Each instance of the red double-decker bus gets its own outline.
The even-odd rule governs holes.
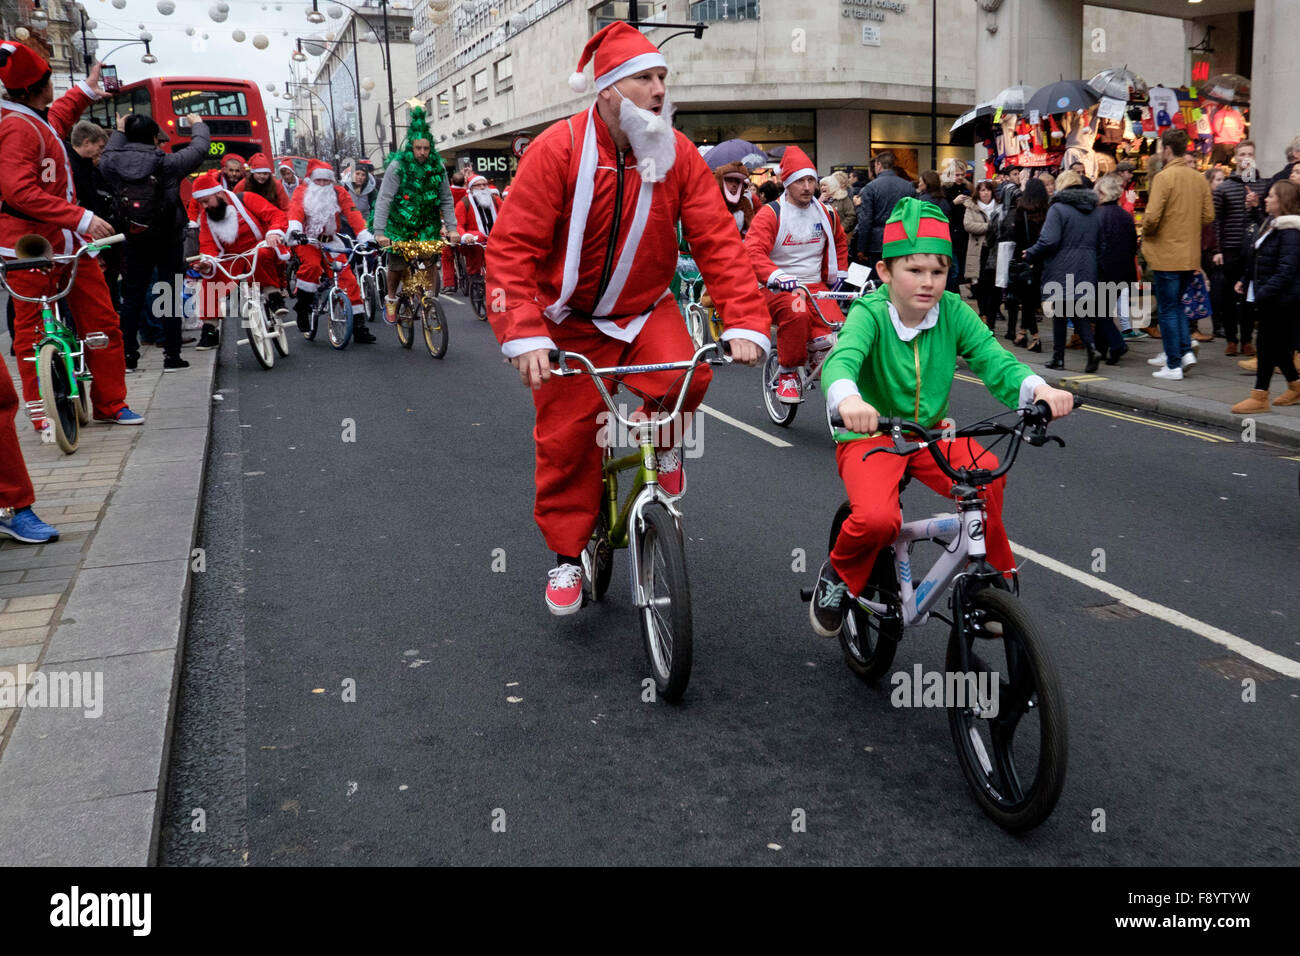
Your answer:
[[[272,154],[271,137],[260,92],[254,83],[240,79],[201,77],[155,77],[123,85],[113,95],[93,103],[82,116],[110,130],[115,129],[118,116],[133,113],[152,116],[170,139],[161,148],[171,152],[185,146],[192,134],[181,118],[196,112],[207,124],[211,138],[209,155],[197,172],[218,166],[226,156],[237,155],[246,159],[257,153]],[[188,200],[189,182],[182,185],[182,197]]]

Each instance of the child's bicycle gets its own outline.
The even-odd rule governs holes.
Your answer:
[[[812,341],[803,367],[798,370],[800,398],[816,389],[822,366],[835,341],[836,334],[843,326],[843,321],[833,322],[825,319],[817,304],[818,300],[833,300],[847,307],[848,303],[874,289],[874,284],[869,282],[862,291],[838,288],[822,292],[814,292],[804,284],[797,285],[795,292],[803,295],[806,304],[814,311],[816,320],[829,331]],[[772,423],[788,428],[795,418],[799,405],[782,402],[777,395],[780,373],[778,349],[772,348],[762,369],[762,396],[765,409]],[[836,430],[830,426],[832,438]]]
[[[659,694],[673,702],[681,697],[689,681],[693,656],[693,623],[680,512],[675,501],[660,490],[653,437],[659,429],[675,421],[700,363],[721,364],[728,361],[720,344],[709,343],[699,348],[690,360],[660,364],[597,368],[582,354],[553,350],[549,354],[555,376],[590,375],[609,411],[609,430],[617,421],[639,446],[634,453],[615,458],[613,437],[607,429],[602,470],[603,496],[594,532],[581,557],[584,575],[584,603],[601,600],[610,582],[614,549],[628,548],[633,603],[638,610],[646,654]],[[685,373],[674,408],[663,416],[635,422],[624,417],[602,380],[633,374],[677,370]],[[618,494],[618,475],[633,471],[631,486],[620,506]],[[581,364],[582,368],[569,368],[569,359]]]
[[[484,249],[487,244],[467,235],[462,235],[461,242],[454,248],[454,257],[457,263],[458,282],[463,277],[467,297],[476,316],[482,321],[486,321],[487,312],[486,303],[485,260],[482,260],[479,272],[470,274],[464,259],[466,247]]]
[[[371,251],[368,243],[357,243],[341,233],[327,242],[311,238],[299,233],[289,237],[293,243],[315,245],[320,251],[324,265],[313,300],[308,329],[303,334],[308,341],[314,341],[322,322],[326,325],[329,342],[335,350],[342,350],[350,343],[353,332],[353,312],[351,302],[347,294],[337,283],[337,276],[347,267],[350,257],[359,250],[362,255]],[[297,294],[296,273],[300,263],[296,255],[292,255],[290,261],[290,294]]]
[[[46,431],[66,454],[75,453],[79,442],[80,426],[91,421],[89,389],[92,377],[86,366],[85,350],[105,347],[110,341],[104,333],[91,333],[83,338],[78,336],[71,322],[65,320],[52,305],[67,295],[74,283],[81,256],[123,241],[126,236],[118,234],[88,243],[71,255],[54,255],[48,241],[38,236],[25,236],[18,241],[14,250],[20,258],[0,262],[0,284],[14,299],[40,304],[43,333],[36,343],[33,357],[23,359],[36,363],[39,399],[26,405],[33,422],[44,420]],[[70,263],[61,289],[34,297],[18,294],[7,282],[7,272],[34,269],[49,270],[63,263]]]
[[[387,292],[387,277],[388,273],[385,255],[379,254],[374,255],[362,253],[356,256],[352,266],[360,288],[367,322],[374,324],[385,319],[385,308],[384,303]]]
[[[428,351],[433,358],[441,359],[446,355],[449,337],[448,325],[443,308],[438,298],[440,286],[441,253],[445,243],[440,240],[430,241],[405,240],[392,242],[389,248],[401,256],[408,263],[399,292],[394,326],[401,346],[410,350],[414,341],[415,328],[420,327]]]
[[[274,249],[273,245],[263,240],[244,252],[226,254],[216,257],[200,255],[187,258],[187,263],[194,263],[206,279],[219,273],[235,285],[239,313],[244,327],[248,330],[248,343],[258,364],[267,371],[275,365],[276,352],[282,357],[288,357],[288,338],[285,326],[266,304],[260,283],[248,281],[256,271],[258,254],[263,249]],[[235,272],[233,263],[247,264],[246,270]],[[278,290],[267,290],[267,295]]]
[[[1020,601],[1018,577],[1011,592],[1003,576],[986,561],[987,513],[980,491],[1011,470],[1023,441],[1036,447],[1063,439],[1045,434],[1052,413],[1040,402],[951,432],[929,431],[914,422],[882,417],[879,427],[890,434],[894,447],[872,447],[866,454],[909,454],[924,448],[953,483],[951,491],[958,512],[904,523],[892,545],[880,553],[864,590],[849,602],[839,636],[846,663],[857,677],[872,684],[890,668],[904,629],[924,625],[933,615],[951,627],[945,666],[948,719],[960,765],[978,803],[987,815],[1009,832],[1022,832],[1040,824],[1054,809],[1063,786],[1069,756],[1065,700],[1047,642]],[[940,447],[947,439],[1002,437],[1009,439],[1001,464],[991,470],[975,467],[953,468]],[[934,541],[945,551],[915,587],[909,558],[917,541]],[[851,509],[847,500],[838,508],[832,523],[828,550],[832,550]],[[947,591],[951,619],[933,610]],[[1023,417],[1012,427],[995,420],[1018,412]],[[984,698],[974,693],[982,678],[989,693]],[[838,414],[830,416],[834,427],[844,427]],[[920,437],[920,442],[904,441],[904,433]],[[810,602],[814,593],[806,588],[800,596]]]

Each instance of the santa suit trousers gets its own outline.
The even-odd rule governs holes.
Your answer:
[[[578,555],[586,545],[595,526],[602,490],[601,414],[608,410],[589,375],[561,378],[554,377],[532,392],[535,406],[536,480],[535,518],[550,549],[560,555]],[[550,331],[557,348],[585,354],[596,367],[670,362],[688,359],[696,350],[671,296],[660,302],[638,335],[630,344],[608,337],[585,320],[573,315]],[[670,407],[676,400],[684,372],[672,371],[629,375],[628,385]],[[705,365],[696,372],[683,405],[683,412],[693,412],[702,401],[711,379],[711,369]],[[641,407],[646,414],[653,414],[660,404],[646,402]],[[612,395],[617,383],[606,382]]]
[[[906,472],[939,494],[947,495],[953,482],[941,471],[928,450],[920,450],[908,456],[878,453],[863,461],[863,453],[874,447],[888,447],[893,443],[888,436],[839,443],[837,447],[837,466],[847,491],[852,511],[842,526],[829,560],[853,595],[860,594],[866,585],[879,552],[893,542],[902,526],[898,486]],[[987,507],[986,547],[988,562],[1000,571],[1011,571],[1015,564],[1002,519],[1005,478],[1000,478],[987,487],[982,495]],[[953,468],[975,465],[992,470],[998,466],[998,459],[970,438],[939,443]]]
[[[69,293],[62,301],[74,318],[78,334],[83,338],[91,333],[100,332],[107,336],[108,344],[101,349],[85,349],[86,365],[93,378],[91,397],[95,417],[110,417],[126,406],[125,365],[122,333],[118,317],[114,311],[105,279],[96,262],[83,259]],[[24,400],[33,402],[39,399],[36,363],[23,360],[34,355],[35,344],[43,336],[43,323],[39,304],[15,300],[15,351],[18,358]],[[61,288],[69,266],[59,266],[49,275],[33,270],[10,273],[6,280],[20,295],[35,296]]]
[[[320,281],[325,267],[321,257],[322,253],[319,247],[305,243],[297,246],[296,251],[300,263],[297,274],[300,292],[314,293]],[[352,304],[354,315],[365,312],[359,285],[349,265],[345,267],[336,276],[337,285],[345,292]],[[329,253],[336,263],[346,259],[346,254]]]
[[[445,246],[441,254],[442,268],[442,288],[447,289],[454,290],[456,285],[454,259],[454,254],[450,246]]]
[[[485,253],[482,245],[468,244],[459,246],[468,275],[477,275],[482,272]],[[479,244],[487,242],[487,235],[474,231],[462,234],[473,236]]]
[[[810,339],[832,331],[818,317],[818,308],[826,321],[840,323],[845,319],[837,301],[831,300],[818,300],[814,306],[805,301],[802,293],[786,292],[776,292],[768,290],[766,294],[770,313],[778,328],[776,339],[779,363],[783,368],[792,369],[802,366],[807,359],[807,344]],[[818,283],[807,286],[814,292],[823,292],[828,290],[824,284]]]
[[[0,508],[22,509],[31,506],[35,501],[34,491],[19,444],[15,418],[19,409],[19,399],[7,370],[0,369]]]
[[[229,279],[218,270],[212,278],[205,278],[200,281],[198,314],[201,319],[214,320],[220,316],[219,303],[229,295],[237,291],[239,284]],[[257,254],[257,261],[251,281],[260,284],[262,294],[281,289],[282,284],[281,265],[274,252],[263,247]],[[237,275],[248,269],[249,262],[246,256],[240,259],[233,259],[223,264]],[[229,250],[222,255],[234,254]]]

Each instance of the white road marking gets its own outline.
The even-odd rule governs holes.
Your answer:
[[[792,447],[792,444],[768,434],[748,424],[716,410],[707,405],[701,404],[699,410],[707,413],[726,423],[738,428],[779,448],[785,448]]]
[[[439,298],[445,299],[454,303],[462,305],[466,304],[464,300],[445,293],[440,293]]]
[[[1078,570],[1041,553],[1012,542],[1012,548],[1015,553],[1079,583],[1111,596],[1121,603],[1152,617],[1196,634],[1224,647],[1255,663],[1292,678],[1300,679],[1300,663],[1275,653],[1219,628],[1205,623],[1180,612],[1140,597],[1126,590],[1092,575]]]

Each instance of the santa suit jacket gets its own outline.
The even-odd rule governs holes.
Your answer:
[[[271,181],[274,185],[276,198],[273,204],[283,211],[287,212],[290,205],[290,197],[283,184],[273,177]],[[248,191],[249,178],[247,176],[237,187],[233,192],[242,198]],[[260,194],[254,193],[265,200]]]
[[[333,185],[338,202],[339,211],[335,216],[334,230],[333,235],[337,235],[344,220],[351,227],[358,242],[369,241],[372,237],[366,226],[365,220],[357,210],[346,188],[338,184]],[[303,181],[295,191],[291,199],[288,214],[289,219],[288,232],[305,232],[306,215],[304,209],[304,195],[310,184]],[[317,240],[318,235],[309,237]]]
[[[45,117],[27,106],[6,100],[0,101],[0,171],[0,255],[14,257],[14,244],[25,234],[38,234],[49,240],[56,254],[71,254],[79,243],[74,243],[73,233],[84,233],[89,227],[94,213],[76,203],[72,170],[63,141],[84,110],[96,98],[85,82],[80,82],[50,105]]]
[[[770,316],[746,262],[738,234],[712,174],[692,143],[677,131],[674,163],[662,182],[644,184],[632,152],[619,155],[605,122],[593,108],[552,125],[529,144],[511,188],[513,199],[503,204],[487,250],[487,271],[505,292],[505,309],[491,314],[493,328],[508,358],[539,348],[553,348],[552,323],[573,322],[593,323],[607,335],[626,342],[634,340],[656,304],[666,293],[678,263],[676,226],[679,218],[713,300],[724,306],[728,338],[743,337],[769,349]],[[596,164],[589,211],[577,261],[569,264],[573,289],[564,307],[558,307],[564,285],[569,226],[588,121],[595,123]],[[592,316],[603,298],[605,307],[598,318]]]
[[[790,238],[788,234],[789,217],[782,215],[780,220],[769,204],[765,205],[754,217],[744,242],[756,278],[764,285],[779,271],[798,275],[799,248],[786,245]],[[834,284],[839,272],[847,269],[847,239],[838,216],[835,211],[815,197],[810,202],[824,214],[823,237],[816,254],[819,259],[821,281],[828,286]],[[831,243],[826,237],[833,237],[834,254],[832,256]],[[784,205],[785,201],[783,197],[776,201]]]
[[[245,252],[270,234],[284,235],[287,225],[286,213],[256,193],[236,194],[226,190],[223,194],[229,204],[227,216],[237,216],[239,227],[235,240],[227,246],[222,244],[212,233],[206,207],[201,208],[199,237],[200,251],[203,255],[216,257],[223,254]]]
[[[482,228],[488,224],[481,222],[481,211],[476,208],[472,197],[467,195],[456,206],[456,215],[459,231],[463,233],[472,232],[487,236],[491,228],[495,228],[495,223],[499,218],[501,206],[501,200],[493,195],[493,227]]]

